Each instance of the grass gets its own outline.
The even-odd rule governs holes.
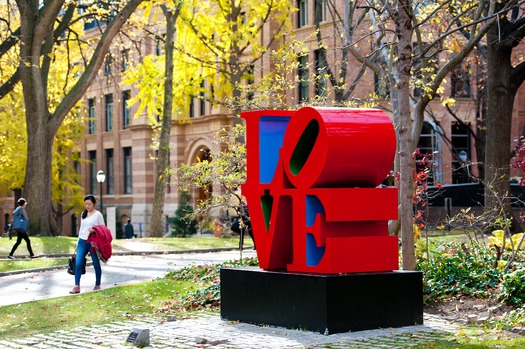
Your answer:
[[[167,273],[166,277],[146,282],[106,289],[100,291],[0,307],[0,338],[22,338],[41,333],[45,333],[60,330],[67,330],[74,327],[86,325],[86,319],[89,319],[89,325],[111,323],[143,316],[151,317],[153,313],[161,315],[177,312],[178,314],[195,310],[218,311],[219,297],[217,293],[211,299],[208,289],[210,285],[215,286],[219,283],[219,273],[221,266],[227,266],[252,265],[257,264],[256,259],[245,259],[241,261],[228,261],[217,265],[193,266],[184,267],[180,271]],[[188,300],[193,300],[192,304],[188,304]]]
[[[65,268],[67,264],[68,258],[60,258],[44,259],[42,258],[37,260],[24,259],[10,260],[0,260],[0,273],[10,272],[19,270],[23,270],[39,268],[63,266]]]
[[[101,291],[25,303],[0,307],[0,338],[6,339],[13,338],[22,338],[41,333],[46,333],[59,330],[65,330],[79,326],[101,324],[129,319],[142,316],[149,316],[165,300],[176,295],[184,294],[195,287],[195,283],[166,279],[157,280],[106,289]]]
[[[411,349],[495,349],[493,348],[502,349],[520,349],[525,348],[525,337],[510,339],[481,339],[468,337],[449,341],[445,340],[439,340],[435,342],[425,344],[421,344],[414,346],[410,346]]]
[[[218,248],[226,247],[231,248],[238,247],[239,241],[239,237],[229,238],[199,237],[192,237],[190,238],[148,238],[126,239],[116,239],[112,241],[113,251],[118,252],[123,252],[133,250],[142,250],[141,248],[150,251],[175,250]],[[64,236],[54,237],[30,236],[32,248],[35,254],[39,255],[46,254],[66,254],[73,253],[75,249],[77,238]],[[15,236],[13,239],[4,238],[0,238],[0,255],[8,255],[16,240]],[[27,255],[28,253],[24,240],[18,248],[14,255]],[[250,239],[245,239],[245,246],[253,246]]]
[[[112,241],[113,252],[146,251],[162,251],[225,248],[237,248],[239,244],[239,237],[227,238],[201,237],[193,237],[189,238],[158,238],[116,239]],[[67,266],[67,258],[55,258],[51,259],[45,258],[28,259],[28,253],[25,242],[23,241],[15,253],[16,260],[0,259],[0,272],[4,272],[56,266]],[[77,238],[61,236],[57,237],[52,237],[30,236],[33,252],[38,255],[74,254]],[[0,256],[7,256],[16,241],[16,237],[10,240],[7,238],[0,238]],[[253,247],[251,240],[247,238],[244,247]]]

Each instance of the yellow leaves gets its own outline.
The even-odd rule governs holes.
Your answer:
[[[450,40],[447,40],[446,43],[448,50],[451,53],[460,52],[463,48],[463,46],[459,39],[456,37],[451,37]]]
[[[455,105],[456,101],[455,99],[451,98],[444,98],[446,99],[442,99],[442,105],[444,106],[448,106],[450,107]]]
[[[421,238],[421,236],[420,232],[421,232],[420,228],[417,224],[413,224],[414,239],[416,239],[416,240]]]
[[[518,246],[523,239],[523,233],[514,234],[510,238],[506,237],[505,239],[505,234],[504,230],[496,230],[492,232],[493,236],[488,237],[488,239],[492,245],[499,247],[497,248],[502,248],[504,244],[507,250],[514,250],[518,248]],[[520,248],[524,250],[525,246],[522,242]]]

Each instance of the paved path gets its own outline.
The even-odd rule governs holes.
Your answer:
[[[449,332],[457,330],[455,326],[439,318],[426,316],[425,325],[406,327],[395,329],[383,329],[326,335],[304,331],[223,321],[219,316],[205,316],[173,321],[160,321],[154,318],[135,319],[117,323],[80,327],[67,331],[61,331],[13,340],[0,340],[0,347],[5,348],[84,348],[100,349],[107,348],[130,348],[130,343],[125,343],[134,329],[148,330],[150,343],[148,348],[177,349],[200,348],[247,349],[303,349],[320,348],[343,349],[377,349],[381,348],[406,349],[418,344],[430,344],[439,339],[446,340]]]
[[[417,344],[425,344],[447,338],[448,334],[458,330],[457,325],[438,317],[425,315],[424,325],[390,329],[383,329],[327,335],[312,332],[224,321],[217,315],[201,315],[193,318],[171,320],[167,318],[147,317],[102,325],[80,327],[67,331],[59,331],[36,335],[31,337],[7,340],[0,338],[0,348],[91,348],[95,349],[110,348],[130,348],[130,343],[125,343],[134,328],[149,330],[150,348],[166,348],[181,349],[192,348],[267,349],[330,348],[334,349],[363,348],[369,349],[380,348],[404,349]],[[167,271],[176,269],[195,263],[200,264],[240,258],[239,250],[226,252],[120,256],[114,255],[107,265],[103,265],[103,280],[102,284],[104,288],[133,283],[164,276]],[[59,270],[20,274],[0,277],[0,305],[15,304],[40,299],[66,296],[73,285],[73,277],[66,273],[65,268]],[[91,266],[81,280],[82,292],[90,292],[94,283],[94,273]],[[256,255],[253,250],[245,250],[242,257],[250,257]]]

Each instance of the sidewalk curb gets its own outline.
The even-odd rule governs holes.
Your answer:
[[[111,253],[114,256],[124,256],[128,255],[132,256],[143,255],[160,255],[175,254],[198,253],[208,253],[239,250],[240,253],[242,251],[236,247],[234,248],[214,248],[206,249],[184,250],[156,251],[120,251]],[[54,270],[67,269],[67,264],[62,266],[57,266],[37,268],[31,269],[19,270],[7,272],[0,272],[0,277],[22,274],[27,273],[35,273]],[[64,257],[68,258],[74,255],[72,254],[51,254],[49,255],[38,255],[37,259],[38,258],[60,258]],[[91,266],[93,262],[87,262],[86,265]],[[242,250],[252,250],[252,248],[245,248]],[[7,257],[2,258],[6,259]]]

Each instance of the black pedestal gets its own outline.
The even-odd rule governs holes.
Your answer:
[[[299,329],[328,334],[372,329],[423,324],[422,276],[421,272],[402,271],[346,274],[342,275],[319,275],[269,271],[248,267],[221,269],[221,317],[225,320],[238,321],[248,323]]]

